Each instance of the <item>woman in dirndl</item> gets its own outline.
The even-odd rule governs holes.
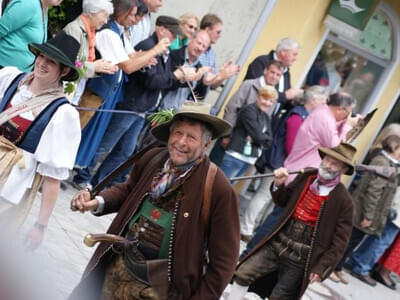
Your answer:
[[[29,248],[34,249],[41,243],[59,192],[60,181],[66,179],[73,166],[80,141],[81,133],[78,113],[65,97],[63,90],[63,81],[72,81],[77,79],[79,75],[74,63],[80,46],[75,39],[62,32],[44,44],[33,43],[29,45],[30,51],[35,55],[35,59],[33,72],[26,74],[14,67],[5,67],[0,70],[0,232],[12,234],[22,225],[28,214],[40,186],[42,184],[41,202],[39,215],[33,227],[28,231],[27,240]]]

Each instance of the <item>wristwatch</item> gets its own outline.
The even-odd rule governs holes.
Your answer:
[[[34,227],[35,227],[40,230],[43,231],[46,229],[47,225],[44,225],[40,223],[36,222],[34,223]]]

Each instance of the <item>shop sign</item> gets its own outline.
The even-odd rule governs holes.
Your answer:
[[[365,27],[369,19],[375,10],[379,0],[332,0],[330,7],[329,7],[327,16],[324,22],[331,30],[337,33],[348,36],[353,38],[359,35],[359,34]]]

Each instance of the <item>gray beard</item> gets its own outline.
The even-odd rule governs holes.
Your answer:
[[[339,171],[334,172],[327,169],[327,168],[320,165],[318,169],[318,175],[322,178],[326,180],[331,180],[339,176]]]

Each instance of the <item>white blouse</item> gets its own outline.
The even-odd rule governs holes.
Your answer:
[[[27,189],[31,187],[36,172],[42,175],[61,180],[68,178],[69,170],[73,168],[81,137],[81,133],[79,115],[75,108],[70,105],[61,105],[52,116],[41,137],[35,153],[31,153],[21,149],[23,153],[24,157],[25,168],[21,169],[15,164],[4,186],[0,188],[0,197],[17,205],[22,199]],[[1,101],[7,88],[12,81],[21,71],[13,67],[6,67],[0,70],[0,101]],[[14,95],[11,104],[15,105],[31,98],[32,94],[26,87],[22,86]],[[34,118],[33,112],[26,112],[21,114],[22,117],[32,121]]]

